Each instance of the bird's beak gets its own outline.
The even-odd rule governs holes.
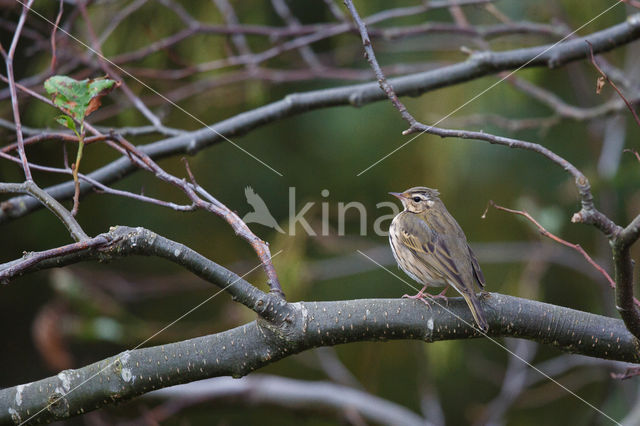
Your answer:
[[[389,192],[389,194],[401,200],[405,198],[406,197],[402,194],[404,193],[390,192]]]

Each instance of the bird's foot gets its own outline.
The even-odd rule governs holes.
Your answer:
[[[413,296],[406,294],[402,295],[402,298],[417,299],[422,299],[426,296],[425,295],[421,290],[420,292]]]
[[[447,288],[445,288],[442,292],[436,295],[431,294],[422,290],[417,293],[417,294],[412,296],[407,294],[403,294],[402,298],[407,298],[421,301],[431,308],[430,300],[438,304],[437,300],[439,299],[444,301],[448,307],[448,299],[445,295]]]
[[[437,299],[443,300],[446,304],[448,307],[448,299],[445,295],[448,289],[448,285],[443,291],[436,295],[429,295],[432,299],[436,300]]]
[[[417,294],[412,296],[407,294],[403,294],[402,298],[406,298],[415,300],[419,300],[423,302],[428,308],[431,308],[431,304],[429,302],[434,297],[428,293],[426,293],[422,290],[417,293]]]

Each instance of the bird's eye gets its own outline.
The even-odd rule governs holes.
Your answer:
[[[413,201],[416,202],[420,202],[421,200],[421,198],[416,196],[417,197],[413,197]]]

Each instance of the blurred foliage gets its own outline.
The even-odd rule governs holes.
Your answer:
[[[569,223],[572,214],[579,208],[575,188],[567,174],[537,154],[481,143],[423,135],[358,177],[358,173],[408,140],[401,132],[407,127],[389,102],[380,102],[360,108],[340,107],[309,112],[256,129],[232,140],[285,175],[281,178],[227,142],[219,143],[187,159],[199,183],[241,216],[251,210],[244,197],[244,188],[251,185],[264,200],[278,223],[287,231],[289,212],[314,202],[305,218],[320,233],[323,203],[327,202],[331,236],[311,237],[300,231],[291,237],[254,223],[250,228],[271,244],[272,252],[284,251],[273,260],[289,300],[336,300],[354,298],[399,297],[409,289],[382,270],[316,282],[308,274],[309,263],[388,243],[386,237],[373,235],[375,217],[390,212],[375,205],[390,200],[386,193],[420,185],[438,188],[446,205],[464,229],[470,242],[538,241],[542,239],[532,225],[516,216],[492,210],[484,221],[480,217],[490,199],[506,207],[526,209],[551,231],[585,248],[609,268],[607,241],[593,228]],[[133,346],[217,291],[161,259],[131,258],[105,265],[84,264],[63,273],[56,271],[34,273],[1,288],[0,307],[6,346],[1,356],[0,385],[6,386],[38,379],[53,373],[38,354],[31,336],[32,323],[44,306],[61,303],[67,344],[77,367]],[[478,417],[500,388],[507,357],[503,350],[485,340],[423,344],[419,342],[359,343],[337,347],[340,358],[369,391],[419,412],[422,386],[428,376],[438,393],[449,424],[465,424]],[[202,212],[180,213],[114,196],[94,194],[82,199],[78,219],[89,235],[103,232],[115,224],[145,227],[183,243],[242,275],[259,264],[254,252],[222,219]],[[602,146],[604,119],[589,123],[565,121],[545,131],[538,129],[517,132],[513,136],[542,144],[571,161],[590,178],[600,208],[621,224],[637,214],[640,205],[637,187],[640,169],[633,155],[623,154],[618,172],[611,179],[598,175],[597,164]],[[351,83],[319,78],[312,81],[274,83],[246,81],[204,91],[179,102],[180,106],[210,124],[296,93]],[[583,403],[546,381],[522,394],[507,418],[510,424],[601,424]],[[555,265],[542,275],[536,297],[547,302],[614,315],[612,293],[600,282],[589,281],[579,272]],[[134,50],[183,29],[175,14],[157,2],[149,2],[122,23],[102,47],[107,57]],[[24,250],[42,250],[71,242],[65,228],[46,210],[2,225],[2,261],[18,258]],[[615,95],[608,87],[600,97],[595,94],[596,71],[582,61],[557,70],[533,69],[518,71],[518,75],[579,106],[596,105]],[[222,294],[146,345],[221,331],[254,319],[254,314]],[[456,38],[436,35],[374,43],[381,64],[404,62],[456,62],[466,59]],[[496,2],[496,6],[513,20],[548,22],[558,19],[575,29],[609,6],[597,1],[566,0],[557,2]],[[552,112],[503,82],[456,113],[454,118],[489,112],[513,119],[548,116]],[[136,63],[136,67],[171,69],[182,67],[173,58],[199,63],[227,56],[231,42],[223,36],[198,35]],[[405,100],[410,111],[420,120],[433,123],[499,79],[491,76]],[[619,383],[609,383],[604,372],[595,381],[573,377],[568,387],[578,389],[581,396],[619,418],[631,409]],[[318,54],[333,54],[338,63],[367,70],[356,35],[346,34],[312,45]],[[528,294],[517,285],[525,267],[521,264],[484,264],[488,290],[516,295]],[[204,406],[191,411],[194,423],[203,420],[239,425],[249,418],[266,422],[270,408],[252,408],[250,412]],[[165,199],[184,201],[183,196],[146,173],[137,172],[113,186]],[[127,81],[135,93],[151,103],[167,126],[195,130],[201,125],[165,103],[134,81]],[[232,2],[242,24],[283,25],[268,2]],[[22,120],[26,126],[55,128],[56,111],[36,101],[22,97]],[[337,236],[337,203],[358,201],[367,207],[367,236],[360,236],[358,214],[347,214],[346,237]],[[292,357],[261,370],[268,373],[319,380],[325,375]],[[304,24],[333,20],[323,3],[290,1],[292,11]],[[49,65],[49,51],[33,56],[19,50],[16,71],[21,77],[43,72]],[[100,31],[127,1],[112,1],[88,8],[94,25]],[[117,158],[113,152],[96,144],[85,147],[83,170],[91,170]],[[211,2],[183,2],[193,16],[204,22],[219,23],[223,20]],[[148,124],[134,108],[127,108],[98,124],[116,127]],[[62,157],[57,144],[43,144],[27,151],[35,162],[59,165]],[[452,21],[445,9],[386,22],[382,26],[418,24],[426,21]],[[501,50],[550,42],[539,36],[509,37],[492,41],[494,49]],[[617,7],[578,32],[586,34],[625,20],[625,7]],[[356,1],[360,14],[366,16],[386,8],[415,5],[417,1]],[[467,8],[467,18],[477,24],[494,24],[497,20],[481,8]],[[606,54],[606,58],[624,68],[626,55],[637,55],[636,44]],[[20,181],[21,171],[5,161],[0,169],[2,181]],[[88,122],[111,106],[127,102],[122,94],[115,90]],[[175,157],[159,162],[170,172],[184,177],[183,164]],[[286,66],[299,57],[295,50],[267,62],[272,67]],[[638,129],[628,119],[626,148],[637,149]],[[249,45],[255,53],[271,46],[266,38],[248,36]],[[151,79],[146,82],[163,94],[171,91],[175,82]],[[54,17],[58,2],[36,2],[36,11]],[[300,417],[278,410],[277,424],[298,424]],[[212,71],[179,81],[213,80],[227,71]],[[42,187],[59,182],[60,177],[36,173],[36,180]],[[536,363],[559,354],[551,348],[539,347]],[[507,135],[506,130],[488,124],[472,129]],[[85,41],[88,35],[80,19],[71,30]],[[256,271],[247,278],[264,289],[264,275]],[[0,117],[11,120],[10,104],[0,104]],[[133,401],[121,413],[139,413],[137,405],[149,402]],[[156,137],[131,138],[137,144],[152,142]],[[1,41],[6,46],[11,34],[2,28]],[[15,19],[17,10],[2,11],[6,19]],[[324,420],[305,418],[306,424],[324,424]],[[290,205],[290,187],[296,188],[294,206]],[[11,132],[0,130],[6,142],[13,140]],[[106,408],[107,413],[119,415],[121,408]],[[47,27],[32,16],[36,28]],[[184,424],[178,418],[166,424]]]

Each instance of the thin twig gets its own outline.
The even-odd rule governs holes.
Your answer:
[[[75,134],[67,133],[49,133],[44,132],[30,137],[24,140],[23,146],[27,146],[48,141],[57,141],[78,143],[79,139]],[[100,142],[106,140],[108,136],[104,135],[100,135],[98,136],[88,137],[84,139],[84,144],[88,145],[96,142]],[[18,149],[18,143],[16,142],[0,148],[0,152],[8,153]]]
[[[637,150],[631,149],[624,149],[623,152],[626,152],[631,153],[635,156],[639,163],[640,161],[640,155]]]
[[[35,198],[46,207],[55,214],[68,229],[73,239],[79,242],[88,240],[89,238],[78,223],[67,209],[54,198],[45,191],[40,188],[30,179],[22,183],[0,183],[0,193],[16,193],[29,194]],[[0,210],[5,209],[10,201],[6,201],[0,204]]]
[[[11,102],[18,145],[18,149],[21,160],[24,173],[27,181],[32,181],[32,176],[29,168],[24,146],[23,136],[21,126],[21,121],[18,103],[18,98],[16,89],[16,85],[13,68],[13,61],[18,42],[28,13],[34,1],[30,0],[25,5],[23,3],[22,12],[8,52],[0,44],[0,52],[5,59],[8,83],[11,95]]]
[[[175,203],[158,199],[141,194],[137,194],[132,192],[111,188],[88,176],[78,172],[78,179],[86,182],[93,186],[96,192],[125,197],[133,199],[142,202],[153,204],[172,209],[176,211],[182,211],[184,212],[193,211],[197,208],[193,203],[188,205]],[[73,171],[69,165],[66,156],[63,157],[64,167],[60,168],[45,166],[29,162],[30,169],[49,173],[62,174],[72,176]],[[20,159],[5,153],[0,150],[0,157],[16,163],[20,165]],[[63,149],[66,155],[66,149],[63,144]]]
[[[610,373],[610,377],[614,379],[620,380],[624,380],[640,375],[640,367],[631,367],[633,368],[629,368],[623,373]]]
[[[494,207],[495,209],[523,216],[524,217],[535,225],[543,236],[547,237],[565,246],[573,249],[580,253],[592,266],[602,274],[609,284],[612,289],[616,289],[616,284],[607,271],[591,258],[591,256],[578,244],[571,243],[557,236],[546,229],[526,211],[511,209],[496,204],[491,200],[490,200],[485,211],[481,217],[485,219],[488,212],[489,207]],[[634,298],[634,303],[640,307],[640,301]]]
[[[412,127],[416,122],[415,118],[410,114],[404,104],[400,101],[393,88],[386,78],[380,66],[377,61],[365,23],[363,22],[351,0],[344,0],[345,4],[352,16],[360,33],[365,51],[365,56],[375,74],[380,87],[390,100],[395,108],[397,109],[404,120]]]
[[[196,183],[187,163],[187,171],[193,183],[178,178],[168,173],[164,170],[147,155],[120,135],[115,134],[111,135],[129,154],[131,161],[138,166],[153,173],[156,177],[181,189],[196,207],[213,213],[221,217],[231,226],[235,233],[251,245],[261,261],[266,274],[271,291],[279,295],[284,296],[277,274],[271,260],[271,254],[267,243],[256,236],[236,213],[217,200]],[[203,200],[197,193],[204,194],[208,201]]]
[[[28,252],[20,259],[1,265],[0,266],[0,283],[7,284],[11,278],[20,275],[25,271],[46,260],[64,256],[81,251],[101,246],[109,242],[109,238],[104,235],[99,235],[96,237],[52,249],[38,252]]]
[[[636,8],[640,9],[640,1],[634,0],[620,0],[627,4],[635,8]]]
[[[64,0],[59,0],[59,9],[52,31],[50,39],[51,49],[52,54],[50,68],[52,73],[55,72],[57,59],[56,50],[56,33],[61,19],[63,14],[63,10]]]
[[[590,60],[592,64],[600,74],[604,81],[610,84],[622,99],[632,114],[637,125],[640,126],[640,118],[630,102],[627,99],[618,88],[613,81],[611,81],[607,75],[600,67],[597,63],[595,59],[593,47],[591,43],[587,40],[584,41],[589,45],[590,55]]]
[[[154,126],[160,129],[164,127],[160,119],[155,115],[130,88],[124,79],[114,70],[109,61],[107,61],[102,53],[102,47],[93,27],[92,23],[84,2],[79,2],[78,7],[85,21],[92,47],[98,59],[100,66],[107,75],[118,82],[120,88],[125,95],[131,102],[134,107]]]
[[[270,0],[275,11],[286,24],[288,28],[296,29],[301,27],[302,25],[298,19],[293,15],[285,0]],[[309,66],[313,70],[319,74],[324,67],[310,46],[303,46],[297,49],[303,59]]]

